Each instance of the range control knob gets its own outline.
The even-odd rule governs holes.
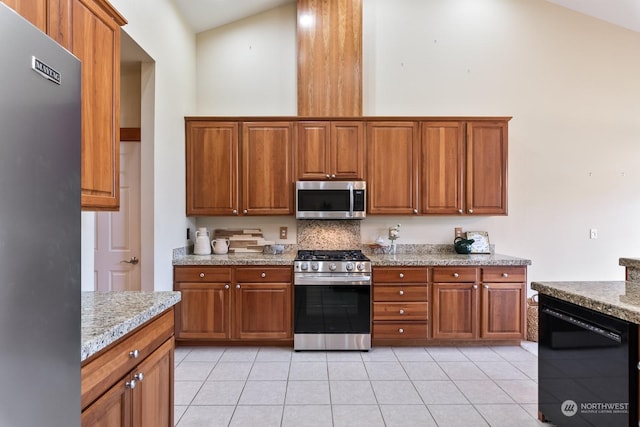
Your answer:
[[[354,264],[352,262],[348,262],[345,267],[347,271],[352,271],[354,268]]]
[[[306,262],[302,262],[300,266],[301,270],[305,271],[308,270],[309,266],[310,265]]]
[[[317,271],[319,268],[319,264],[316,262],[312,262],[311,266],[312,270]]]
[[[329,266],[329,268],[331,271],[335,271],[337,267],[338,266],[334,263],[330,263]]]
[[[363,264],[365,263],[358,263],[357,265],[357,269],[360,271],[364,270],[365,265]]]

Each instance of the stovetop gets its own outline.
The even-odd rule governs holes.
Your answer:
[[[370,261],[360,250],[299,250],[295,260],[298,261]]]

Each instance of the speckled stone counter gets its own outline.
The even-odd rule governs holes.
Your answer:
[[[448,266],[452,265],[485,266],[499,265],[504,266],[522,266],[531,265],[531,260],[498,254],[487,254],[461,255],[453,253],[426,253],[386,255],[368,253],[367,257],[372,261],[372,266],[393,266],[397,265],[410,266]],[[242,254],[220,255],[181,255],[173,257],[173,265],[292,265],[296,256],[296,252],[279,255],[246,253]]]
[[[531,260],[498,254],[476,254],[464,255],[452,253],[412,254],[403,253],[403,254],[390,255],[368,254],[373,266],[459,266],[524,266],[531,265]]]
[[[532,282],[531,288],[542,294],[547,295],[618,318],[640,325],[640,282],[620,281],[587,281],[585,282]]]
[[[632,258],[619,258],[619,265],[626,267],[626,280],[635,281],[640,282],[640,259]]]
[[[85,360],[151,319],[179,302],[181,298],[180,292],[168,291],[170,292],[82,292],[81,301],[81,361]]]

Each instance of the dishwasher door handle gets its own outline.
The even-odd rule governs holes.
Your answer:
[[[546,307],[542,309],[542,313],[544,313],[552,316],[581,328],[597,334],[609,339],[618,343],[622,343],[622,336],[616,333],[602,328],[591,323],[589,323],[577,318],[575,318],[567,314],[550,309]]]

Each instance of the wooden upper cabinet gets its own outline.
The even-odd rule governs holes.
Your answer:
[[[418,198],[418,184],[419,138],[418,126],[416,122],[374,122],[367,122],[366,133],[368,192],[368,214],[415,214],[419,213]]]
[[[288,215],[293,214],[293,161],[292,156],[294,135],[292,122],[243,122],[242,127],[242,213],[246,215]]]
[[[467,122],[466,173],[466,214],[487,214],[494,215],[507,214],[507,162],[508,158],[507,139],[507,122],[474,122]]]
[[[296,155],[297,163],[297,180],[323,180],[327,179],[348,180],[364,180],[364,126],[362,121],[334,122],[315,121],[313,122],[298,122],[297,127]]]
[[[222,122],[186,121],[186,215],[233,215],[238,213],[239,205],[238,179],[239,171],[238,166],[239,124],[235,122]]]
[[[48,27],[48,0],[0,0],[0,2],[4,3],[41,30],[42,32],[47,33]]]
[[[421,208],[423,213],[430,214],[454,214],[463,213],[464,143],[464,122],[422,122],[421,128]]]
[[[119,103],[120,81],[120,26],[126,24],[126,20],[105,0],[49,0],[49,11],[51,15],[49,31],[50,36],[71,52],[82,61],[82,136],[81,169],[82,208],[86,210],[119,210]]]

